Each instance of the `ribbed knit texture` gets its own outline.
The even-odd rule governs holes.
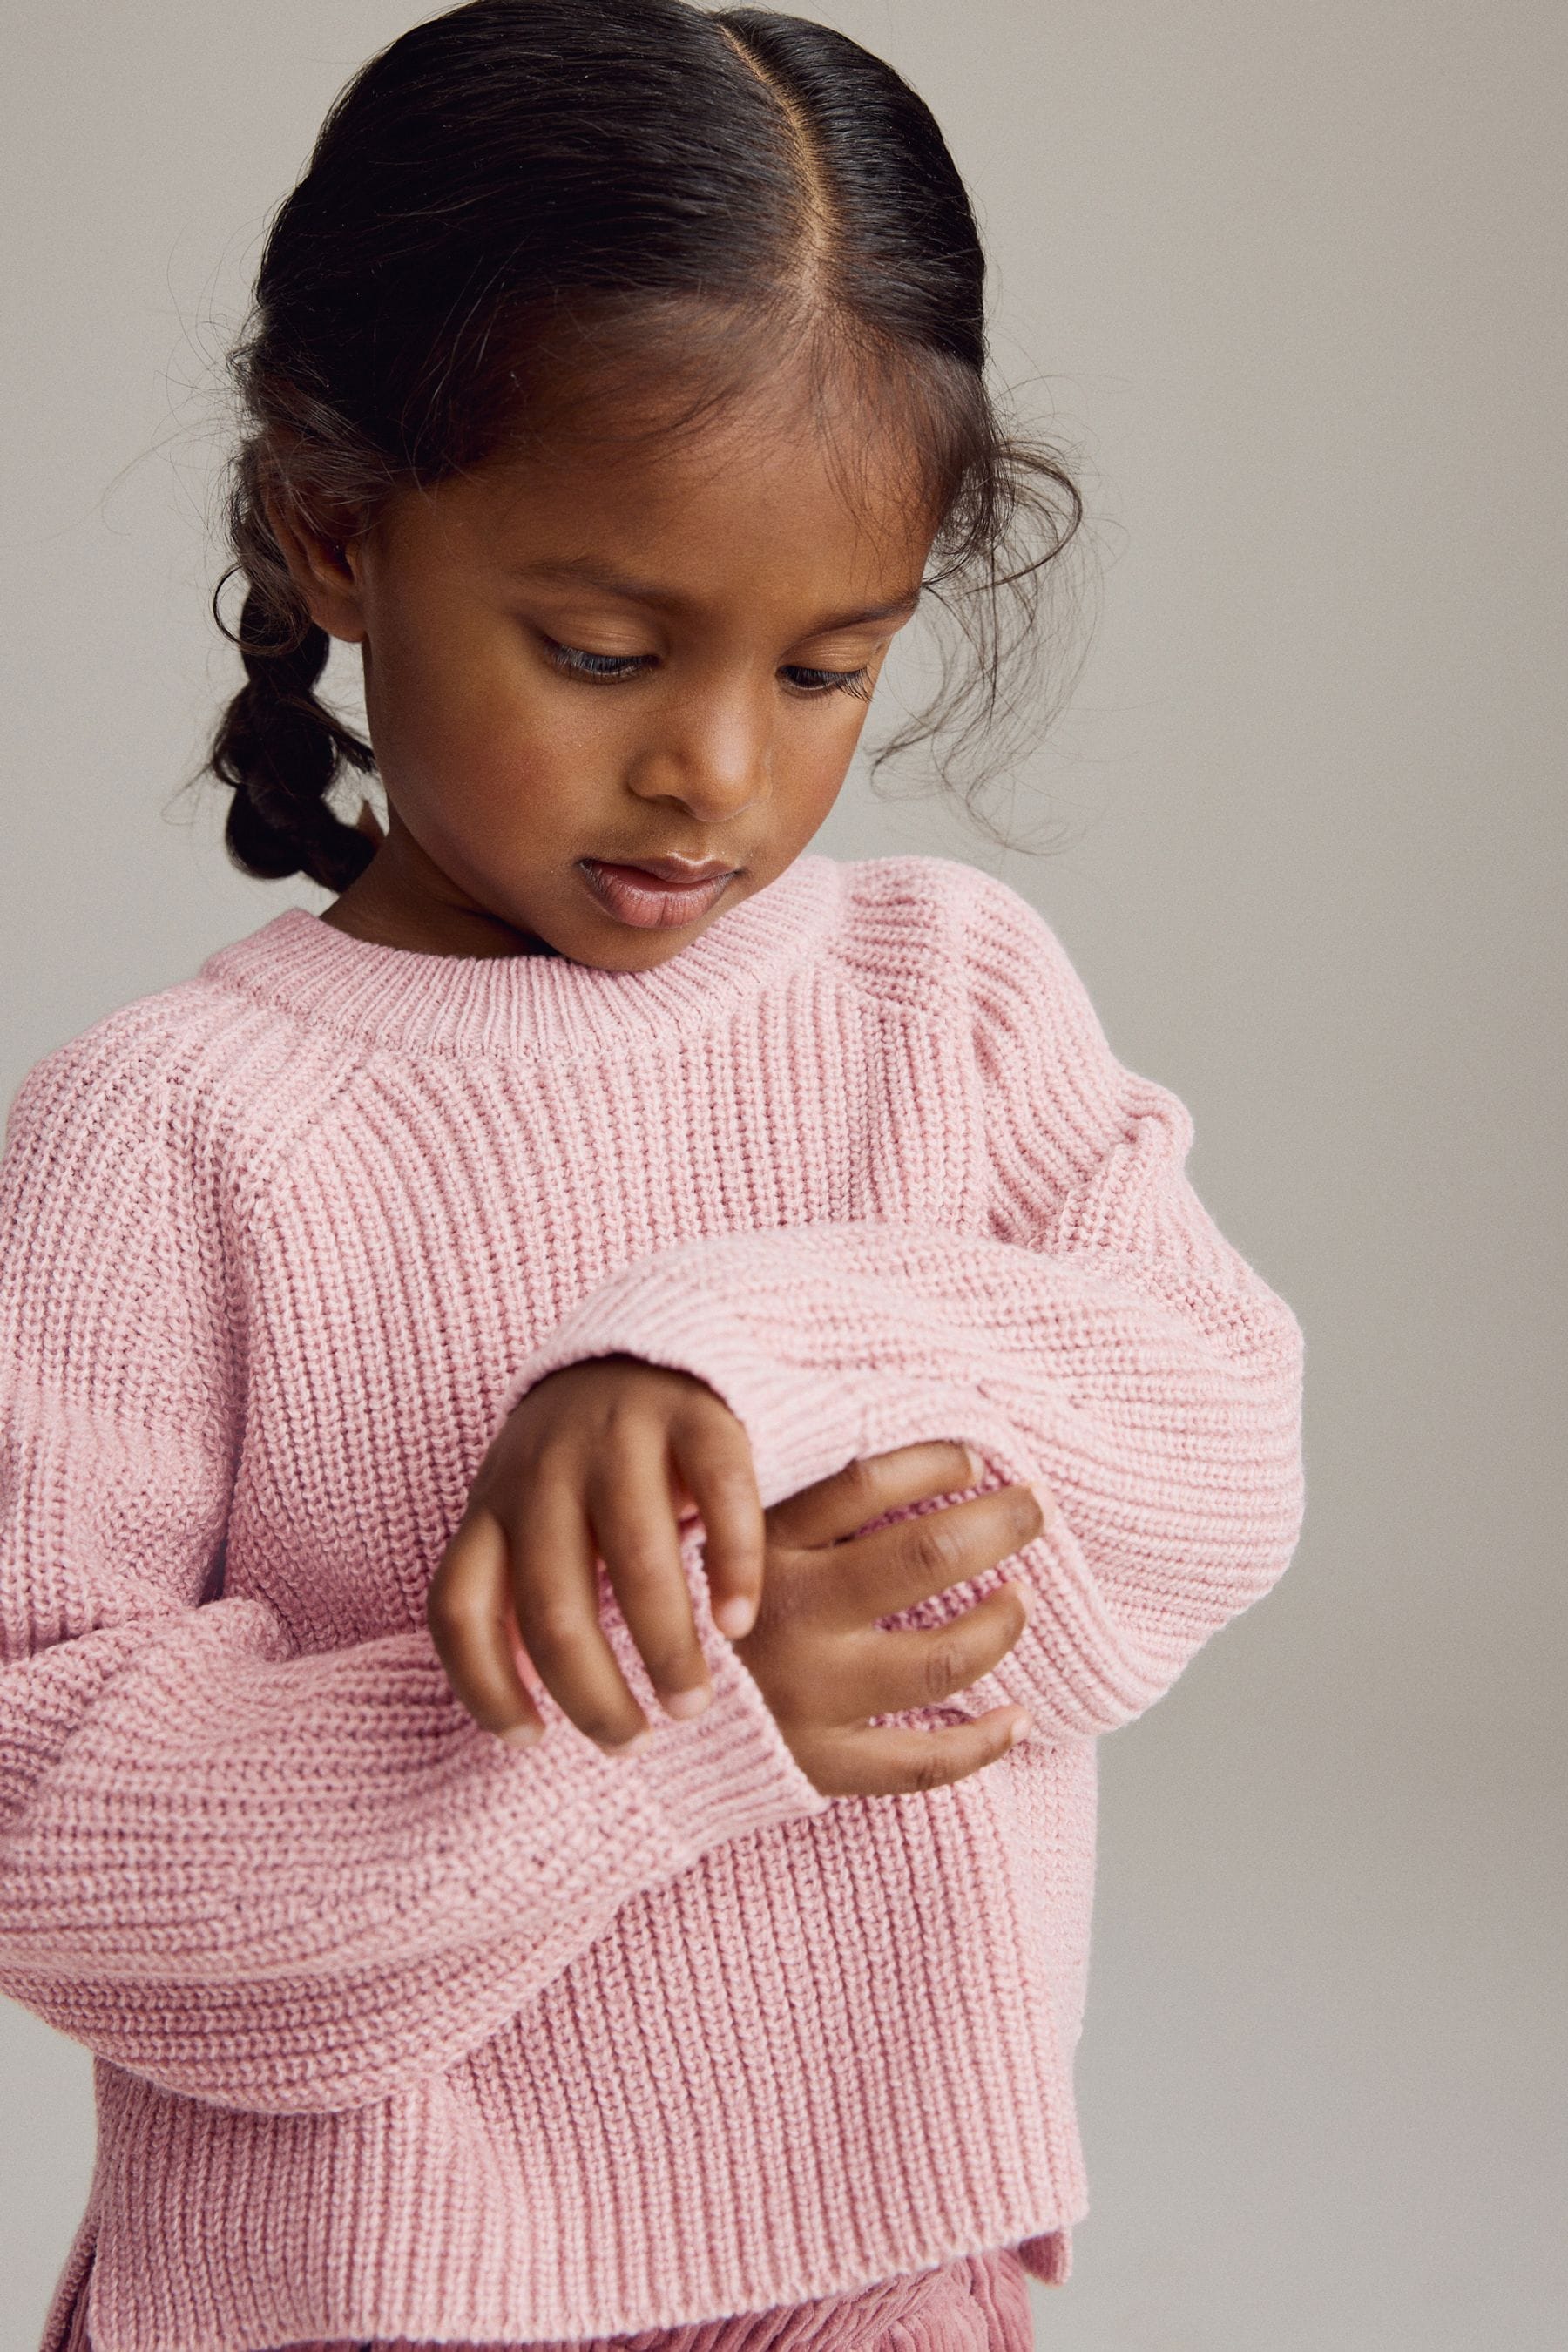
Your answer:
[[[1034,2335],[1024,2266],[1014,2250],[996,2250],[845,2294],[664,2330],[528,2347],[528,2352],[1032,2352]],[[289,2347],[287,2352],[362,2352],[356,2345],[322,2342]],[[94,2352],[83,2323],[66,2343],[65,2352]],[[379,2347],[377,2352],[433,2352],[433,2348],[404,2340]],[[458,2344],[442,2352],[495,2352],[495,2347]]]
[[[16,1104],[0,1181],[0,1988],[96,2052],[101,2137],[90,2206],[51,2322],[56,2342],[87,2267],[94,2352],[243,2352],[324,2338],[535,2344],[665,2328],[809,2301],[1015,2244],[1036,2276],[1061,2279],[1087,2197],[1070,2084],[1089,1942],[1098,1734],[1136,1717],[1287,1565],[1301,1518],[1299,1326],[1217,1231],[1184,1173],[1192,1126],[1173,1095],[1121,1067],[1050,929],[1012,889],[955,861],[900,856],[846,866],[808,855],[657,970],[621,975],[549,958],[469,961],[367,946],[294,910],[41,1064]],[[707,1380],[744,1423],[767,1504],[866,1454],[938,1436],[973,1444],[993,1483],[1044,1477],[1062,1514],[1024,1553],[895,1622],[938,1623],[1006,1576],[1026,1576],[1039,1605],[998,1671],[921,1720],[1023,1700],[1039,1730],[1000,1764],[931,1794],[828,1801],[808,1784],[709,1608],[698,1530],[682,1546],[715,1702],[690,1724],[662,1717],[606,1582],[606,1631],[657,1734],[636,1757],[606,1757],[546,1697],[543,1743],[510,1751],[474,1726],[449,1691],[424,1627],[424,1592],[500,1416],[556,1366],[616,1349]]]

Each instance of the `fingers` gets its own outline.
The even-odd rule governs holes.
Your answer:
[[[481,1726],[511,1744],[531,1745],[543,1735],[543,1722],[522,1678],[519,1642],[540,1680],[578,1727],[607,1748],[623,1747],[647,1726],[598,1625],[593,1543],[577,1512],[560,1510],[552,1528],[537,1509],[526,1542],[548,1547],[554,1567],[548,1600],[542,1601],[517,1570],[524,1539],[509,1534],[492,1512],[479,1506],[468,1513],[443,1558],[427,1596],[426,1622],[455,1695]]]
[[[970,1687],[995,1667],[1016,1643],[1031,1614],[1034,1596],[1022,1583],[1008,1583],[946,1624],[936,1627],[872,1631],[857,1646],[856,1711],[872,1716],[898,1713],[940,1703]]]
[[[464,1517],[437,1570],[427,1596],[426,1622],[438,1655],[458,1700],[482,1727],[514,1744],[530,1745],[543,1734],[542,1718],[524,1684],[515,1653],[514,1622],[508,1578],[509,1553],[504,1529],[490,1512],[478,1507]]]
[[[951,1441],[935,1441],[901,1447],[886,1454],[857,1459],[839,1471],[773,1506],[768,1515],[769,1531],[775,1539],[804,1548],[830,1544],[848,1537],[885,1512],[944,1494],[963,1492],[978,1483],[984,1468],[964,1445]]]
[[[652,1428],[641,1434],[626,1436],[613,1459],[589,1486],[588,1507],[599,1549],[632,1637],[668,1715],[686,1719],[701,1712],[712,1696],[707,1668],[697,1634],[689,1591],[681,1560],[664,1433]]]
[[[685,1487],[700,1513],[705,1531],[704,1560],[714,1620],[720,1630],[734,1640],[747,1634],[754,1622],[761,1597],[767,1532],[749,1439],[742,1425],[728,1412],[704,1417],[699,1428],[672,1433],[672,1447]]]
[[[842,1621],[872,1623],[946,1591],[1000,1563],[1042,1534],[1047,1519],[1034,1488],[1013,1485],[904,1520],[846,1542],[828,1557],[830,1583]]]
[[[649,1727],[614,1656],[600,1622],[595,1538],[572,1480],[541,1472],[528,1490],[526,1517],[510,1529],[510,1586],[518,1626],[529,1655],[545,1686],[577,1728],[606,1748],[621,1748]],[[671,1507],[661,1481],[659,1496],[667,1519]]]
[[[1032,1727],[1026,1710],[1006,1706],[962,1725],[930,1730],[910,1727],[866,1726],[826,1736],[816,1743],[805,1769],[818,1790],[827,1796],[878,1795],[923,1792],[953,1783],[1000,1759]]]

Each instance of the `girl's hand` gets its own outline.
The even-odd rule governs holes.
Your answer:
[[[1053,1499],[1026,1486],[1008,1486],[858,1537],[854,1532],[889,1510],[972,1486],[979,1473],[964,1447],[939,1441],[860,1460],[770,1509],[763,1588],[756,1628],[733,1646],[759,1685],[798,1765],[820,1794],[858,1796],[925,1790],[957,1781],[1002,1757],[1031,1726],[1026,1709],[1009,1705],[943,1729],[871,1725],[867,1718],[938,1704],[992,1671],[1018,1638],[1030,1614],[1031,1596],[1021,1583],[1008,1582],[942,1626],[881,1630],[877,1622],[971,1579],[1031,1542],[1057,1513]]]
[[[539,1382],[509,1417],[479,1470],[463,1518],[434,1577],[426,1607],[430,1633],[457,1696],[480,1724],[515,1744],[531,1744],[544,1726],[522,1676],[530,1666],[574,1724],[607,1748],[623,1748],[647,1727],[600,1626],[595,1559],[601,1557],[631,1634],[668,1714],[685,1718],[700,1712],[712,1696],[679,1553],[679,1514],[695,1507],[706,1528],[705,1560],[716,1624],[732,1637],[752,1624],[763,1572],[763,1517],[748,1440],[742,1425],[705,1382],[630,1356],[608,1356],[565,1367]]]
[[[1016,1708],[943,1733],[868,1730],[864,1717],[927,1703],[986,1672],[1011,1645],[1025,1622],[1017,1588],[1008,1587],[942,1630],[870,1634],[838,1570],[859,1568],[858,1595],[887,1615],[992,1565],[1039,1532],[1040,1508],[1027,1488],[1012,1488],[847,1545],[837,1541],[883,1512],[973,1483],[976,1471],[963,1447],[938,1443],[858,1463],[763,1513],[745,1430],[705,1382],[624,1355],[563,1368],[535,1387],[508,1420],[479,1471],[463,1519],[432,1581],[426,1613],[454,1693],[479,1722],[510,1741],[531,1745],[544,1727],[523,1675],[531,1667],[579,1728],[608,1748],[624,1748],[648,1729],[600,1627],[595,1559],[599,1557],[667,1713],[692,1717],[711,1696],[680,1557],[677,1513],[684,1505],[701,1511],[715,1622],[739,1644],[755,1617],[765,1573],[777,1576],[784,1594],[742,1657],[763,1685],[801,1765],[826,1794],[852,1791],[815,1780],[814,1769],[881,1769],[877,1790],[957,1780],[1005,1750]],[[830,1652],[832,1696],[821,1684],[803,1706],[795,1685],[816,1671],[800,1657],[802,1643]],[[833,1708],[847,1701],[851,1708],[850,1762]],[[918,1652],[919,1690],[909,1696]],[[936,1521],[962,1523],[939,1536]]]

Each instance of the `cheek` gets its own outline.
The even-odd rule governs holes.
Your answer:
[[[801,732],[809,745],[813,777],[822,787],[836,790],[841,785],[867,721],[870,707],[868,702],[841,692],[834,694],[826,709],[811,711],[816,725]]]
[[[801,700],[780,695],[763,723],[771,737],[768,762],[773,819],[793,831],[805,822],[814,827],[825,818],[841,791],[867,717],[866,704],[837,691],[820,701]]]
[[[605,754],[602,729],[595,730],[592,713],[574,709],[536,666],[525,660],[509,633],[471,627],[465,631],[419,633],[389,644],[375,655],[367,695],[374,747],[385,787],[405,817],[422,817],[421,830],[456,838],[528,811],[532,819],[565,814]]]

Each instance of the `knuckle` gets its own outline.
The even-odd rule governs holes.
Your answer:
[[[615,1581],[637,1591],[644,1591],[662,1584],[672,1573],[666,1553],[656,1544],[638,1535],[628,1535],[616,1544],[615,1561]]]
[[[584,1482],[605,1475],[623,1456],[628,1442],[636,1433],[637,1415],[630,1400],[621,1395],[613,1395],[599,1403],[597,1419],[592,1429],[593,1445],[582,1465]]]
[[[967,1675],[967,1667],[958,1643],[946,1633],[936,1636],[924,1655],[922,1679],[927,1699],[934,1700],[946,1697],[962,1685]]]
[[[548,1601],[528,1612],[524,1636],[525,1645],[538,1662],[560,1659],[577,1646],[581,1639],[581,1624],[574,1612],[557,1603]]]
[[[908,1785],[912,1793],[924,1793],[947,1784],[952,1775],[944,1748],[939,1744],[935,1735],[922,1735],[926,1751],[912,1757],[909,1769]]]
[[[475,1634],[491,1620],[492,1611],[477,1596],[437,1584],[433,1584],[426,1597],[426,1624],[432,1634],[447,1639],[460,1639]]]
[[[578,1425],[569,1421],[563,1425],[536,1433],[518,1433],[509,1444],[508,1471],[525,1473],[531,1480],[552,1479],[563,1482],[574,1480],[578,1475],[580,1433]]]
[[[952,1514],[935,1511],[910,1522],[907,1553],[912,1566],[924,1576],[953,1579],[963,1565],[963,1547],[954,1530],[947,1523]]]
[[[772,1635],[795,1631],[815,1612],[815,1581],[803,1564],[775,1548],[770,1548],[764,1561],[762,1595],[752,1638],[765,1627]]]

